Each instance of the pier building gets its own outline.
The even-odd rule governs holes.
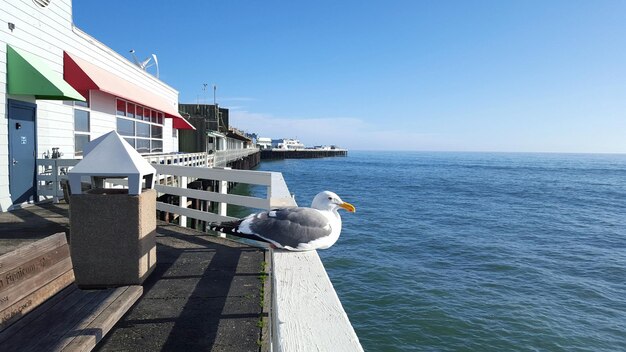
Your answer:
[[[363,351],[316,251],[294,253],[249,246],[188,228],[193,222],[230,220],[227,204],[256,209],[296,205],[280,173],[215,168],[259,151],[232,131],[218,128],[206,139],[206,152],[180,152],[179,133],[196,128],[179,112],[178,91],[72,24],[72,0],[0,0],[0,13],[5,25],[0,27],[0,93],[3,99],[0,108],[0,274],[19,273],[22,267],[34,268],[10,285],[0,283],[0,344],[5,351],[20,351],[28,342],[38,346],[33,350],[72,350],[77,343],[84,351],[99,346],[105,350],[205,350],[211,347],[285,351],[310,350]],[[176,198],[176,202],[157,201],[156,211],[173,214],[174,222],[159,222],[157,230],[157,267],[141,289],[87,292],[75,286],[71,256],[71,235],[68,226],[70,205],[63,200],[68,171],[82,159],[86,143],[115,130],[155,168],[155,193]],[[267,188],[260,197],[228,194],[228,183],[245,183]],[[215,212],[192,207],[193,199],[216,203]],[[219,150],[217,138],[234,138],[233,150]],[[211,180],[217,187],[196,189],[188,186],[198,180]],[[104,185],[127,187],[127,180],[107,180]],[[214,137],[214,152],[209,154],[210,137]]]

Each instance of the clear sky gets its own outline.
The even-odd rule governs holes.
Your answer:
[[[524,0],[463,1],[417,0],[282,0],[223,0],[171,1],[117,0],[99,1],[73,0],[75,25],[125,56],[134,48],[141,59],[157,53],[162,80],[180,92],[180,103],[213,102],[212,84],[217,85],[217,103],[230,109],[231,125],[262,136],[299,138],[305,145],[336,144],[352,149],[393,150],[564,152],[591,152],[626,153],[626,1]]]

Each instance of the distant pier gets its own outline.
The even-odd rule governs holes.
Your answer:
[[[261,151],[261,160],[280,159],[300,159],[313,158],[336,157],[343,157],[347,156],[348,152],[346,149],[298,149],[294,150],[282,149],[266,149]]]

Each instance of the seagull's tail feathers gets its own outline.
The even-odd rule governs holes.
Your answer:
[[[272,245],[272,243],[266,239],[256,235],[252,234],[246,233],[239,231],[239,226],[244,219],[240,220],[225,222],[218,223],[216,222],[212,222],[207,225],[210,230],[224,233],[247,239],[269,243]]]
[[[216,222],[212,222],[208,224],[208,228],[213,231],[214,231],[231,234],[239,234],[238,227],[241,222],[241,220],[238,220],[234,221],[222,222],[220,223]]]

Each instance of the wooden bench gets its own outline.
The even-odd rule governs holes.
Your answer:
[[[58,233],[0,256],[0,351],[90,351],[139,298],[143,291],[142,286],[128,286],[99,290],[81,290],[75,285],[69,247],[64,233]]]

